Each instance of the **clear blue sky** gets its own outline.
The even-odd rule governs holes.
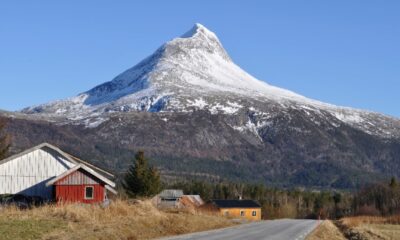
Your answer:
[[[400,1],[337,0],[333,1],[310,0],[306,1],[224,1],[220,0],[200,1],[143,1],[139,4],[132,1],[71,0],[67,1],[31,1],[5,0],[0,2],[0,109],[17,110],[27,106],[76,95],[112,78],[150,54],[163,43],[186,32],[197,21],[216,33],[235,62],[251,74],[271,84],[292,90],[308,97],[335,104],[372,110],[400,117]]]

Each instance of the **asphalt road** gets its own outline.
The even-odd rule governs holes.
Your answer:
[[[225,240],[223,239],[232,240],[302,240],[313,230],[314,230],[318,223],[316,220],[303,220],[281,219],[283,220],[265,221],[240,225],[228,228],[209,231],[177,236],[161,239],[164,240],[181,240],[185,239],[196,240]]]

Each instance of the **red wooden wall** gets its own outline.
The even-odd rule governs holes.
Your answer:
[[[72,203],[76,202],[87,203],[100,203],[104,201],[104,186],[98,184],[96,185],[57,185],[55,186],[56,190],[56,201],[59,202],[67,202]],[[85,186],[93,186],[94,188],[94,194],[93,199],[86,199],[84,198],[85,194]]]
[[[100,203],[104,201],[105,195],[105,189],[104,184],[98,182],[98,180],[85,171],[78,170],[66,176],[58,181],[54,184],[55,188],[55,197],[57,202],[64,202],[73,203],[77,202],[84,203]],[[85,199],[85,186],[90,186],[94,187],[93,192],[93,199]]]

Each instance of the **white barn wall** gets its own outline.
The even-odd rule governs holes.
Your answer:
[[[45,147],[44,148],[38,149],[4,163],[0,165],[0,194],[18,194],[18,193],[31,196],[40,196],[49,199],[52,197],[52,188],[44,186],[47,181],[61,174],[67,170],[75,166],[75,164],[70,162],[57,152],[49,148]]]

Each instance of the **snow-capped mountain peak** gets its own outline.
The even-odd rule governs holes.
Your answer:
[[[186,46],[186,47],[190,47],[199,49],[201,48],[210,52],[220,54],[221,57],[228,61],[232,61],[229,56],[223,47],[219,39],[216,34],[208,29],[200,23],[196,23],[190,30],[181,36],[181,38],[188,39],[190,40],[181,40],[178,38],[174,40],[179,43],[177,44],[182,44]],[[171,41],[170,44],[173,44],[174,41]]]
[[[233,62],[223,47],[216,34],[209,30],[198,22],[187,32],[180,37],[174,39],[164,44],[151,55],[133,67],[120,74],[112,80],[97,86],[90,90],[70,99],[53,102],[35,107],[24,109],[26,113],[59,113],[76,115],[76,110],[80,109],[79,114],[107,111],[130,111],[143,110],[147,111],[160,110],[181,110],[186,107],[187,102],[192,102],[196,99],[206,98],[210,101],[220,101],[210,103],[206,105],[223,104],[219,99],[225,99],[228,95],[230,99],[243,98],[277,102],[288,105],[294,102],[325,107],[332,107],[330,105],[309,99],[287,90],[272,86],[255,78],[243,70]],[[157,109],[152,108],[157,104]]]
[[[278,112],[282,113],[294,109],[320,115],[329,114],[339,121],[358,126],[372,133],[377,121],[392,121],[392,119],[381,115],[354,109],[339,107],[310,99],[290,91],[273,86],[257,79],[246,72],[234,63],[215,34],[202,25],[197,23],[186,33],[164,44],[151,55],[133,67],[120,74],[112,80],[97,86],[88,91],[71,98],[24,109],[23,113],[46,114],[53,116],[61,116],[74,121],[79,121],[83,119],[98,118],[107,119],[106,115],[111,112],[147,111],[152,112],[188,112],[198,109],[209,111],[214,114],[236,114],[240,112],[256,112],[264,117],[260,122],[267,122],[267,118],[272,116]],[[240,126],[234,129],[243,129]],[[385,131],[379,128],[380,132]],[[367,126],[366,122],[371,124]]]
[[[131,68],[123,72],[110,81],[102,84],[71,98],[24,109],[22,113],[0,113],[10,119],[8,128],[16,139],[15,143],[22,145],[31,144],[39,139],[47,139],[51,142],[67,145],[75,151],[122,172],[128,160],[127,156],[138,149],[143,149],[155,159],[166,176],[187,178],[203,176],[224,179],[230,175],[233,179],[258,180],[286,186],[290,183],[300,186],[328,186],[333,189],[345,186],[359,186],[361,178],[399,176],[400,120],[372,112],[336,106],[310,99],[285,89],[273,86],[252,76],[234,63],[215,34],[198,23],[186,33],[165,43],[152,54]],[[20,117],[23,121],[11,121]]]
[[[213,38],[218,40],[218,38],[215,33],[214,33],[208,29],[203,25],[199,23],[196,23],[191,29],[181,36],[181,38],[189,38],[193,37],[198,34],[204,35],[205,36],[209,38]]]

